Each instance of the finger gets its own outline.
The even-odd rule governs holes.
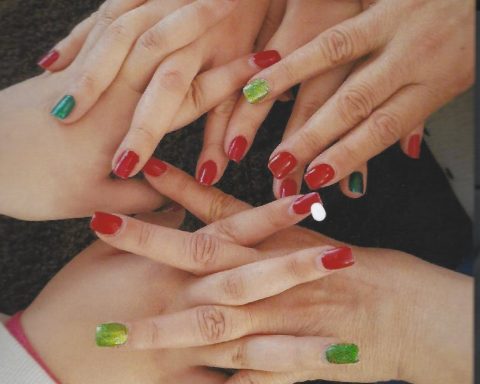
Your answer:
[[[174,202],[170,202],[161,208],[161,210],[157,212],[153,212],[143,213],[135,216],[135,218],[141,221],[156,225],[174,229],[178,229],[184,221],[186,211],[181,206]]]
[[[268,10],[255,44],[255,51],[263,51],[268,43],[272,38],[277,31],[282,21],[285,14],[287,2],[286,0],[277,0],[273,2],[270,2]]]
[[[303,374],[299,373],[275,373],[259,371],[246,370],[242,370],[227,380],[225,384],[289,384],[293,384],[299,382],[304,381]]]
[[[365,195],[367,188],[368,173],[368,169],[366,163],[353,172],[347,177],[340,181],[340,186],[341,190],[345,196],[356,199],[361,197]]]
[[[346,247],[337,248],[329,247],[322,248],[312,248],[304,250],[285,256],[272,258],[241,266],[237,268],[217,273],[198,279],[189,285],[184,294],[189,305],[217,304],[222,305],[243,305],[277,295],[298,285],[320,279],[337,270],[349,267],[354,264],[354,259],[350,248]]]
[[[425,123],[421,123],[410,133],[405,137],[400,140],[400,144],[403,152],[409,157],[413,159],[419,159],[421,152],[421,147],[423,136]]]

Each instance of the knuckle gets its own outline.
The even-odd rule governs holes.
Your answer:
[[[111,24],[108,28],[108,35],[110,39],[114,41],[123,42],[128,40],[130,35],[130,29],[127,24],[123,20],[119,19]]]
[[[242,372],[237,373],[235,377],[235,384],[260,384],[260,380],[258,380],[254,379],[254,378],[250,372],[240,371]]]
[[[90,95],[96,93],[98,81],[94,74],[88,71],[83,73],[80,77],[78,81],[78,87],[84,90],[86,94]]]
[[[141,47],[147,51],[157,51],[161,49],[166,47],[167,42],[163,34],[158,31],[154,28],[151,28],[144,33],[140,38],[138,43]]]
[[[369,125],[369,130],[370,136],[373,142],[377,146],[382,147],[386,147],[391,145],[397,141],[401,136],[401,132],[402,128],[400,120],[397,116],[390,112],[381,112],[371,116],[373,121]]]
[[[306,120],[313,116],[319,109],[321,105],[320,105],[318,101],[314,100],[310,100],[305,102],[300,105],[299,104],[299,108],[298,112],[302,119]]]
[[[204,306],[197,309],[196,313],[198,325],[202,338],[208,343],[213,343],[221,340],[225,338],[227,332],[226,327],[226,321],[224,312],[218,307],[212,306]]]
[[[296,84],[298,81],[297,77],[298,77],[295,70],[289,62],[288,60],[282,60],[276,64],[280,70],[281,76],[284,80],[284,82],[291,84]]]
[[[137,125],[139,126],[134,126],[132,129],[132,133],[135,137],[139,137],[143,142],[152,143],[156,143],[158,140],[157,135],[150,129],[152,128],[148,128],[143,125]]]
[[[339,27],[333,29],[326,34],[321,48],[323,51],[325,57],[330,64],[335,65],[345,62],[349,60],[353,57],[354,50],[354,46],[353,39],[351,33],[347,32]]]
[[[319,129],[312,127],[313,128],[303,129],[297,132],[297,137],[301,146],[305,152],[305,157],[309,157],[318,155],[328,144],[322,136]]]
[[[292,257],[287,261],[286,266],[286,268],[287,274],[291,276],[295,280],[302,280],[306,278],[307,274],[305,268],[303,268],[301,261],[296,257]]]
[[[231,272],[222,282],[222,290],[227,300],[232,300],[235,302],[241,301],[245,294],[245,284],[244,279],[241,274],[235,272]]]
[[[207,219],[207,223],[215,222],[227,216],[228,209],[236,204],[236,199],[232,196],[224,193],[220,191],[218,191],[211,201],[208,212]]]
[[[248,351],[248,341],[239,341],[238,345],[235,348],[232,353],[231,358],[232,366],[238,368],[245,368],[251,366]]]
[[[197,79],[194,79],[191,83],[187,93],[187,100],[190,100],[193,105],[194,109],[199,113],[203,113],[204,112],[205,104],[205,100],[202,87],[201,86]],[[216,114],[219,111],[215,111]]]
[[[159,82],[160,87],[165,90],[169,92],[177,92],[180,90],[185,88],[185,80],[184,76],[181,71],[173,69],[163,71],[160,75]]]
[[[349,168],[349,164],[355,164],[357,165],[362,164],[362,160],[361,151],[353,147],[351,143],[341,141],[337,143],[338,147],[338,153],[341,153],[342,155],[338,160],[339,167],[344,168]]]
[[[374,98],[373,93],[368,86],[360,86],[348,89],[339,96],[337,109],[340,116],[346,125],[351,126],[363,120],[369,116],[373,110],[374,106]]]
[[[101,24],[106,26],[109,25],[115,21],[117,17],[117,13],[115,9],[115,5],[111,2],[107,2],[109,3],[104,4],[104,7],[100,9],[99,20],[97,21]]]
[[[137,240],[137,244],[140,249],[144,249],[148,247],[150,245],[153,234],[153,228],[151,225],[141,222],[139,230]]]
[[[221,220],[213,224],[216,232],[230,240],[236,242],[237,236],[236,237],[237,228],[235,228],[235,226],[231,221],[227,220]]]
[[[160,344],[161,342],[160,332],[158,324],[152,319],[147,321],[146,326],[147,331],[146,333],[148,336],[148,342],[149,342],[151,346],[156,346]]]
[[[201,269],[205,269],[206,267],[210,266],[215,263],[216,257],[219,247],[219,240],[215,237],[211,235],[203,233],[194,233],[189,238],[188,251],[191,256],[193,264],[197,266]]]

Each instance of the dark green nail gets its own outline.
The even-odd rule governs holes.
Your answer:
[[[364,189],[363,174],[360,172],[354,172],[350,175],[349,180],[349,188],[351,192],[356,193],[362,194],[364,193]]]
[[[101,324],[96,327],[96,342],[97,346],[104,347],[111,347],[125,344],[128,338],[128,331],[126,326],[122,324],[118,323],[104,323],[106,324]]]
[[[51,113],[53,116],[61,120],[63,120],[69,116],[74,108],[76,104],[74,97],[70,95],[66,95],[58,102],[52,110]]]
[[[357,363],[359,360],[359,349],[357,345],[353,344],[334,344],[329,346],[326,352],[326,357],[328,362],[334,364],[348,364]]]
[[[266,80],[262,79],[255,79],[246,85],[243,89],[243,93],[246,99],[249,103],[254,104],[259,102],[267,96],[270,91],[269,86]]]

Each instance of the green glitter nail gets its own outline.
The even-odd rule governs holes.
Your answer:
[[[357,345],[353,344],[334,344],[329,346],[326,352],[326,357],[328,362],[334,364],[348,364],[357,363],[359,360],[359,349]]]
[[[128,331],[125,325],[118,323],[107,323],[105,324],[101,324],[96,327],[96,342],[97,346],[104,347],[111,347],[125,344],[128,338]]]
[[[349,188],[351,192],[356,193],[363,194],[364,192],[363,174],[360,172],[354,172],[350,175],[349,180]]]
[[[243,93],[247,101],[252,104],[258,103],[268,95],[270,91],[269,86],[266,80],[262,79],[255,79],[246,85],[243,89]]]
[[[63,120],[69,116],[74,108],[76,104],[74,97],[70,95],[66,95],[59,101],[51,111],[51,115],[61,120]]]

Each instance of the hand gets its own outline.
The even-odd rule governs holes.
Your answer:
[[[349,19],[321,33],[314,39],[278,63],[254,76],[253,80],[260,80],[263,99],[254,100],[250,98],[250,102],[269,103],[292,86],[298,83],[353,62],[368,55],[354,70],[336,93],[294,134],[286,138],[274,151],[270,160],[270,169],[282,169],[282,178],[301,170],[303,165],[310,163],[305,179],[310,189],[317,189],[337,182],[359,168],[371,158],[404,136],[412,140],[409,144],[403,143],[404,150],[410,148],[412,157],[418,156],[421,136],[412,134],[430,114],[471,85],[473,80],[473,26],[474,10],[473,1],[458,2],[453,0],[410,0],[399,3],[391,0],[380,0],[359,15]],[[251,91],[254,86],[250,83],[245,89]]]
[[[270,298],[245,304],[260,297],[260,287],[255,281],[260,268],[243,267],[249,274],[230,279],[234,284],[219,284],[218,274],[209,275],[203,284],[190,291],[188,298],[194,298],[193,305],[211,303],[238,305],[234,309],[223,306],[210,307],[214,325],[203,328],[212,331],[211,337],[203,338],[194,311],[184,310],[139,321],[132,321],[127,344],[130,348],[166,347],[208,344],[233,339],[237,340],[201,348],[202,364],[243,370],[231,379],[228,383],[288,383],[316,379],[363,382],[397,379],[418,383],[468,383],[472,373],[471,359],[473,352],[470,343],[472,332],[472,282],[470,278],[427,263],[402,252],[354,247],[355,266],[338,274],[296,287]],[[238,249],[227,251],[225,239],[244,242],[244,226],[239,219],[289,201],[285,199],[252,211],[245,204],[215,189],[206,189],[179,170],[154,160],[158,173],[147,169],[148,179],[159,192],[177,201],[206,223],[214,223],[202,229],[211,236],[220,233],[220,239],[193,243],[208,245],[191,247],[184,251],[171,252],[171,241],[180,245],[193,244],[182,236],[127,219],[113,236],[102,236],[103,240],[118,247],[200,274],[221,270],[258,259],[245,257]],[[256,239],[255,253],[261,250],[262,258],[275,256],[281,260],[286,254],[327,244],[338,247],[342,244],[305,229],[293,227],[281,231],[264,240]],[[359,345],[360,363],[344,366],[325,363],[325,344],[308,343],[304,336],[328,336]],[[247,229],[256,235],[261,234],[264,221],[270,221],[282,228],[285,219],[263,214],[250,221]],[[310,276],[302,263],[290,263],[290,270],[300,279]],[[272,290],[286,283],[280,277],[274,283]],[[292,337],[272,336],[268,339],[257,334],[296,336]],[[175,329],[175,324],[188,324],[180,331]],[[263,281],[273,284],[268,271]],[[342,356],[354,357],[354,349]]]

